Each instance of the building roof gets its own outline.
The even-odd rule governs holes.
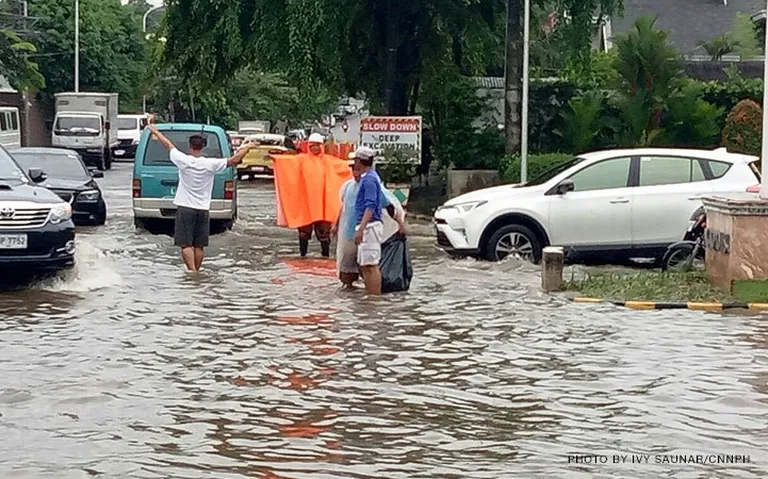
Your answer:
[[[658,16],[657,27],[668,32],[670,40],[682,54],[696,53],[699,41],[707,41],[732,30],[734,20],[738,12],[751,16],[766,8],[765,0],[624,0],[624,18],[616,17],[612,18],[612,29],[614,34],[628,32],[637,18],[644,16]]]

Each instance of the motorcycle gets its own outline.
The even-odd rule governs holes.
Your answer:
[[[698,260],[703,262],[705,257],[705,246],[706,214],[702,206],[692,215],[690,225],[684,236],[683,241],[670,245],[664,255],[661,263],[662,271],[678,271],[683,272],[690,271],[693,267],[694,261]]]

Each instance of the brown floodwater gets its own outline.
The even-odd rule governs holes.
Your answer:
[[[684,311],[631,311],[609,306],[584,306],[538,293],[536,268],[512,262],[497,264],[448,259],[434,248],[429,226],[414,226],[410,238],[415,274],[411,292],[372,300],[339,290],[332,262],[296,259],[296,233],[274,226],[274,192],[267,183],[243,184],[240,194],[241,219],[234,231],[213,237],[204,271],[196,277],[185,274],[170,237],[135,231],[131,222],[130,165],[120,164],[102,180],[110,209],[107,226],[78,232],[78,267],[63,278],[51,279],[0,296],[0,478],[269,478],[314,479],[581,477],[765,477],[768,466],[768,319],[751,315],[726,316]],[[750,456],[748,464],[655,464],[677,454],[733,454]],[[606,456],[604,464],[575,463],[578,454]],[[631,454],[649,454],[649,464],[631,464]]]

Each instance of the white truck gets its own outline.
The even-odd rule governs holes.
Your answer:
[[[247,135],[265,133],[270,133],[270,129],[271,125],[269,121],[238,121],[238,132],[241,134]]]
[[[111,169],[112,159],[112,151],[118,144],[117,126],[118,106],[118,93],[85,93],[61,93],[55,94],[55,116],[52,132],[52,147],[75,150],[80,154],[86,164],[95,166],[102,170]]]

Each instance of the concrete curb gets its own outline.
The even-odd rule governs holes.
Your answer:
[[[591,298],[578,297],[572,298],[572,302],[583,304],[610,304],[635,310],[658,310],[681,309],[700,311],[718,311],[738,309],[756,311],[768,311],[768,303],[707,303],[685,302],[660,302],[638,301],[610,301],[597,298]]]

